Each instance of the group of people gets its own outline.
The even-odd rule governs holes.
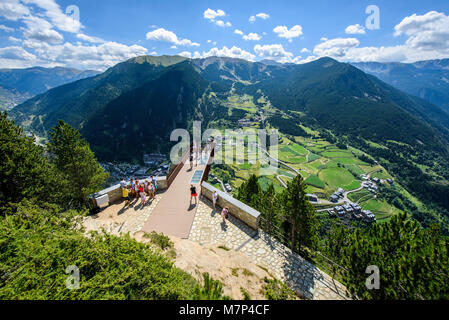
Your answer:
[[[223,219],[223,224],[226,225],[226,220],[229,212],[229,208],[226,206],[222,209],[221,213],[222,221]],[[216,206],[218,198],[218,194],[215,190],[212,195],[212,201],[214,209],[214,211],[216,210]]]
[[[190,195],[191,193],[190,202],[191,204],[192,198],[195,198],[195,204],[197,204],[197,199],[198,193],[197,195],[196,187],[193,185],[191,185],[190,188]],[[221,216],[223,221],[223,224],[226,225],[226,220],[229,213],[229,209],[226,205],[222,210],[221,212]],[[214,211],[216,210],[216,207],[218,199],[218,195],[217,191],[214,191],[212,195],[212,200]]]
[[[136,179],[131,179],[129,185],[123,177],[120,183],[122,191],[122,197],[126,200],[125,207],[130,205],[132,198],[137,199],[141,198],[141,205],[143,206],[150,200],[154,199],[157,189],[157,182],[155,178],[151,176],[149,181],[146,180],[142,182]]]

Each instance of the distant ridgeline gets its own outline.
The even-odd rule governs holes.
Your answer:
[[[84,71],[68,68],[58,67],[52,68],[35,67],[24,69],[0,69],[0,110],[5,110],[13,107],[18,104],[22,103],[38,94],[41,94],[52,88],[71,82],[97,75],[99,72],[90,70]]]
[[[100,160],[142,160],[143,154],[155,151],[166,153],[170,149],[169,136],[174,128],[190,128],[193,120],[202,120],[203,124],[220,128],[236,127],[240,118],[254,119],[259,111],[263,110],[269,115],[256,123],[261,127],[272,126],[289,135],[307,135],[299,123],[322,133],[329,138],[355,146],[370,154],[401,181],[413,194],[427,203],[438,214],[427,222],[438,221],[449,227],[449,150],[449,114],[438,106],[400,91],[353,66],[327,58],[301,65],[284,65],[227,58],[188,59],[180,56],[143,56],[120,63],[99,75],[55,88],[33,98],[13,109],[9,114],[18,124],[39,135],[44,135],[61,119],[78,128]]]

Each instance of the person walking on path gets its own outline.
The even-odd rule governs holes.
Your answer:
[[[228,207],[224,207],[221,213],[222,218],[223,220],[223,224],[226,225],[226,219],[229,211]]]
[[[122,178],[120,184],[120,186],[122,190],[127,187],[127,182],[126,184],[125,178]]]
[[[192,201],[192,198],[195,198],[195,204],[197,204],[197,199],[198,193],[197,195],[196,187],[193,185],[191,185],[190,188],[191,197],[190,198],[190,205]]]
[[[218,195],[216,191],[214,191],[212,196],[212,200],[214,209],[215,212],[216,209],[216,203],[218,199]]]

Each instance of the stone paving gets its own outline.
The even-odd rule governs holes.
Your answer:
[[[229,214],[226,226],[222,222],[218,205],[215,213],[210,200],[201,197],[189,236],[189,240],[208,245],[223,246],[243,253],[255,263],[268,269],[273,276],[280,280],[284,281],[303,298],[318,300],[340,300],[345,299],[345,287],[309,262],[304,259],[261,230],[256,231]]]
[[[132,202],[130,207],[124,208],[124,200],[113,204],[97,214],[84,218],[83,225],[87,232],[93,230],[100,230],[104,228],[106,232],[113,235],[117,235],[129,233],[132,235],[141,230],[148,219],[152,214],[158,204],[164,196],[165,192],[161,192],[156,194],[155,198],[143,207],[140,204],[140,199]]]

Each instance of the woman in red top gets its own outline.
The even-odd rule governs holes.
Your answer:
[[[196,187],[192,185],[190,187],[190,191],[191,195],[190,202],[191,203],[193,196],[195,199],[195,204],[197,204],[197,199],[198,193],[197,195]]]
[[[144,191],[144,187],[141,183],[138,188],[141,199],[141,203],[143,207],[144,206],[146,202],[146,195]]]

